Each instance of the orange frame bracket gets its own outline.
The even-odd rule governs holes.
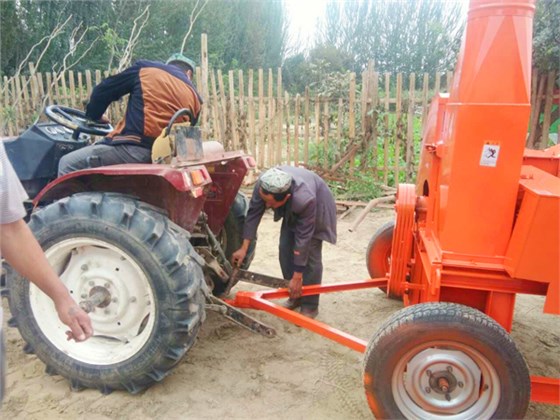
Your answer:
[[[290,310],[270,301],[289,297],[288,289],[274,289],[276,290],[250,292],[246,291],[238,291],[233,300],[226,300],[227,303],[239,308],[262,310],[345,346],[361,353],[365,353],[368,342],[324,323],[304,316],[297,312]],[[542,403],[560,405],[560,379],[537,376],[531,376],[531,401]],[[387,288],[387,277],[360,281],[337,284],[304,286],[301,291],[303,296],[363,289],[370,288]]]

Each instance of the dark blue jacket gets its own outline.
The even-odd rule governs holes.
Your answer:
[[[336,229],[336,204],[328,185],[315,173],[303,168],[287,166],[280,166],[279,169],[292,175],[291,196],[279,213],[288,220],[286,226],[295,233],[294,264],[296,271],[301,271],[307,264],[311,238],[315,238],[335,244],[337,236]],[[244,227],[243,238],[252,240],[256,238],[257,229],[266,208],[265,203],[259,195],[260,181],[256,181]]]

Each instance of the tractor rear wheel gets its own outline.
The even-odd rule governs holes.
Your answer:
[[[368,402],[375,418],[428,418],[433,419],[522,418],[527,410],[530,396],[530,379],[528,369],[523,357],[505,330],[491,318],[473,308],[456,304],[439,302],[414,305],[401,310],[384,323],[368,344],[364,362],[364,384]]]
[[[172,223],[155,208],[123,195],[106,193],[81,193],[55,202],[33,214],[29,225],[43,248],[49,261],[77,302],[84,300],[96,292],[103,292],[108,298],[90,313],[94,331],[93,337],[82,343],[67,341],[65,335],[67,327],[60,322],[51,300],[32,284],[15,274],[9,280],[10,309],[28,350],[35,353],[47,366],[47,372],[68,378],[73,388],[96,388],[104,393],[123,388],[134,394],[164,378],[192,346],[205,316],[205,299],[206,287],[201,266],[204,262],[194,251],[183,231]]]

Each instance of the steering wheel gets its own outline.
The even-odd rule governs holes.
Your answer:
[[[72,138],[76,140],[79,138],[80,133],[85,133],[100,136],[105,136],[114,130],[111,124],[100,121],[97,121],[87,118],[85,112],[75,109],[58,105],[51,105],[46,107],[45,112],[46,116],[52,121],[72,130],[73,130]]]

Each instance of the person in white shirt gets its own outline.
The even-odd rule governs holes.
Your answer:
[[[0,256],[8,262],[10,266],[38,287],[51,298],[61,321],[71,329],[66,332],[69,340],[83,341],[92,336],[93,332],[90,318],[79,306],[70,295],[66,287],[52,268],[32,232],[23,219],[26,213],[23,203],[27,195],[6,155],[3,143],[0,140]],[[4,392],[4,345],[1,328],[2,324],[2,309],[0,306],[0,403]]]

